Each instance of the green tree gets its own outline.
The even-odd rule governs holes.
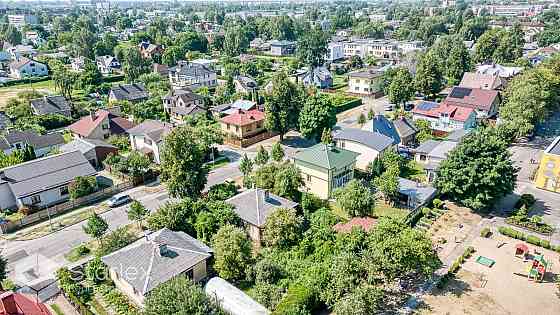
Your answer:
[[[298,241],[301,236],[301,230],[303,221],[302,217],[298,216],[295,209],[278,208],[268,216],[264,227],[263,236],[263,240],[266,245],[274,247],[285,248],[294,244]]]
[[[150,67],[146,60],[140,54],[139,50],[135,49],[129,49],[124,56],[124,60],[122,60],[122,65],[123,71],[128,82],[133,82],[137,80],[139,76],[150,71]]]
[[[399,189],[398,177],[399,175],[399,169],[395,167],[390,167],[385,170],[380,176],[374,179],[373,183],[377,190],[382,193],[386,201],[395,200],[398,195]]]
[[[156,211],[149,215],[147,219],[147,224],[150,230],[156,231],[163,228],[167,228],[173,231],[182,231],[190,235],[194,235],[195,230],[194,230],[193,226],[196,214],[196,210],[194,206],[194,202],[190,198],[186,198],[178,202],[166,202],[163,206],[159,207]]]
[[[476,132],[470,135],[456,147],[440,165],[435,183],[435,187],[452,199],[476,211],[488,208],[499,198],[513,191],[515,184],[518,170],[514,167],[510,157],[511,155],[507,149],[507,143],[498,137],[495,130],[487,128]]]
[[[92,176],[78,176],[71,182],[68,188],[70,197],[70,199],[74,200],[81,197],[86,196],[96,191],[98,186],[97,185],[96,178]]]
[[[285,154],[280,143],[281,142],[277,142],[273,144],[271,151],[271,157],[273,161],[277,162],[281,162],[284,158]]]
[[[91,284],[96,285],[101,283],[107,279],[107,271],[104,264],[98,255],[91,260],[87,263],[85,269],[84,268],[86,278]]]
[[[360,113],[360,115],[358,117],[357,123],[361,126],[362,126],[366,123],[367,119],[366,121],[366,116],[362,113]]]
[[[248,157],[246,153],[245,153],[243,157],[241,158],[239,166],[239,170],[240,170],[244,177],[243,180],[243,184],[245,188],[249,188],[251,185],[250,175],[253,170],[253,161],[249,158]]]
[[[145,155],[140,153],[137,151],[132,151],[129,155],[126,160],[127,168],[130,175],[136,178],[142,176],[146,173],[150,166],[151,162],[150,158]]]
[[[8,262],[6,258],[2,256],[0,256],[0,282],[2,282],[7,279],[7,266]]]
[[[84,232],[91,237],[96,238],[101,245],[102,242],[102,238],[107,231],[109,227],[107,222],[100,216],[96,212],[92,212],[85,225],[82,227]]]
[[[245,31],[242,26],[232,26],[234,27],[227,28],[225,32],[223,45],[223,49],[226,54],[231,57],[235,57],[242,53],[246,52],[249,45],[249,40]]]
[[[422,56],[418,65],[415,80],[415,86],[418,91],[429,97],[433,96],[441,91],[442,87],[443,76],[440,70],[440,66],[437,58],[432,52],[428,52]]]
[[[13,25],[11,24],[4,24],[0,30],[0,38],[4,41],[9,43],[12,45],[16,45],[21,44],[22,36],[21,32]]]
[[[300,200],[300,193],[299,188],[304,185],[303,179],[299,170],[294,164],[290,163],[283,163],[278,170],[278,171],[274,176],[274,193],[282,197],[289,198],[293,200]]]
[[[132,221],[136,221],[138,224],[140,228],[141,226],[141,222],[146,218],[149,213],[149,211],[143,204],[136,200],[135,200],[133,201],[132,201],[127,212],[128,219]]]
[[[219,229],[212,239],[212,247],[214,250],[215,262],[214,266],[220,277],[221,277],[227,280],[239,280],[244,278],[247,267],[251,265],[252,261],[251,252],[251,243],[246,234],[242,229],[231,225],[225,225]]]
[[[336,189],[333,194],[339,207],[351,216],[356,217],[371,216],[375,201],[372,192],[361,182],[356,179],[352,180],[343,187]]]
[[[211,201],[206,204],[206,209],[198,213],[195,220],[194,227],[196,231],[197,239],[209,243],[213,235],[215,235],[219,228],[228,224],[236,226],[241,225],[241,220],[235,212],[233,206],[223,201]]]
[[[328,51],[327,48],[327,37],[325,33],[319,28],[314,28],[306,33],[300,38],[298,39],[296,52],[297,56],[301,62],[311,68],[314,68],[323,65],[325,57]]]
[[[284,134],[298,125],[300,103],[301,97],[301,93],[297,86],[294,83],[290,82],[285,72],[281,71],[273,75],[272,84],[272,93],[265,103],[265,111],[266,115],[265,126],[268,130],[278,132],[280,135],[280,141],[283,142]]]
[[[151,291],[146,298],[143,314],[148,315],[173,314],[208,315],[225,315],[225,312],[205,294],[201,288],[185,277],[175,277]]]
[[[305,138],[319,140],[323,130],[332,128],[336,123],[336,114],[335,109],[330,99],[322,96],[316,91],[315,91],[306,99],[299,117],[299,128],[301,133]]]
[[[262,145],[259,145],[259,146],[257,150],[257,154],[255,158],[255,164],[260,165],[265,165],[269,160],[269,155]]]
[[[391,81],[388,87],[388,97],[391,103],[399,105],[404,105],[408,101],[414,96],[414,88],[413,79],[409,71],[405,68],[400,67],[397,71]]]
[[[431,139],[433,139],[432,130],[430,121],[423,119],[419,119],[414,121],[414,123],[418,130],[419,130],[417,136],[416,135],[417,140],[421,143]]]

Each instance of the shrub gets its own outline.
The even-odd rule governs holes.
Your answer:
[[[482,229],[480,233],[480,236],[486,238],[490,236],[490,229],[487,227],[486,227]]]
[[[303,314],[311,314],[310,312],[311,308],[312,310],[314,295],[311,289],[307,287],[300,284],[296,284],[288,289],[287,293],[277,306],[272,315],[280,315]]]
[[[526,206],[527,210],[528,209],[532,206],[533,206],[536,201],[535,197],[531,194],[523,194],[517,202],[516,201],[515,208],[518,209],[522,207],[522,206]]]
[[[113,252],[126,246],[134,242],[137,238],[132,232],[128,231],[126,227],[120,227],[105,236],[99,247],[96,251],[96,255],[103,256]]]
[[[547,249],[551,249],[551,245],[549,241],[548,240],[540,239],[540,246]]]
[[[455,261],[451,266],[449,270],[449,273],[455,273],[459,270],[460,266],[460,263],[457,261]]]

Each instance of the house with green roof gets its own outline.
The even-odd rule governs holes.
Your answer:
[[[305,190],[323,199],[329,199],[333,191],[337,188],[342,187],[354,178],[354,167],[359,154],[351,151],[336,147],[337,146],[319,143],[296,154],[292,159],[301,172],[305,185]]]

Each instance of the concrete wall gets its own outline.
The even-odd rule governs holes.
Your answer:
[[[160,155],[162,141],[159,145],[153,141],[149,144],[145,142],[145,137],[140,135],[130,135],[130,140],[132,149],[138,151],[143,149],[144,148],[148,148],[153,151],[153,156],[154,162],[157,164],[161,164]]]
[[[356,164],[356,168],[362,171],[366,171],[368,164],[372,162],[376,159],[380,152],[364,145],[353,141],[345,140],[337,140],[336,142],[338,147],[346,149],[361,154],[357,158]]]
[[[330,180],[329,175],[327,170],[321,171],[317,170],[301,164],[296,161],[295,165],[300,169],[304,183],[306,191],[312,193],[322,199],[328,199],[330,196]]]
[[[15,208],[16,206],[16,201],[12,192],[8,185],[8,183],[4,183],[0,184],[0,209],[8,209]]]
[[[16,202],[19,208],[28,205],[32,205],[40,207],[43,207],[58,203],[65,201],[69,199],[69,194],[63,195],[61,193],[61,188],[68,185],[63,185],[55,188],[49,189],[33,195],[22,198],[17,198]],[[34,204],[32,200],[32,196],[37,196],[35,195],[40,195],[40,202]]]

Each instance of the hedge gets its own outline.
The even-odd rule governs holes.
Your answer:
[[[335,110],[337,114],[342,112],[353,108],[358,106],[362,105],[362,99],[358,98],[356,99],[354,99],[341,104],[335,107]]]
[[[115,75],[111,76],[103,77],[103,82],[110,83],[116,82],[124,80],[125,76],[123,75]]]
[[[71,293],[69,292],[65,292],[65,296],[69,299],[71,303],[78,311],[81,315],[95,315],[94,313],[90,311],[87,305],[83,303],[80,299]]]
[[[485,238],[489,237],[490,233],[490,229],[487,227],[486,227],[482,229],[480,233],[480,236]]]
[[[7,81],[6,82],[1,85],[3,86],[12,86],[22,84],[36,83],[37,82],[47,81],[51,79],[49,76],[45,76],[43,77],[34,77],[30,78],[13,80]]]
[[[314,296],[313,291],[309,288],[301,284],[297,284],[290,287],[287,293],[276,307],[272,315],[288,315],[293,314],[299,310],[305,309],[310,310],[313,308],[311,304],[313,304]]]
[[[560,246],[552,246],[548,240],[542,239],[532,235],[527,235],[521,232],[508,227],[499,227],[498,230],[503,235],[527,242],[533,245],[539,246],[547,249],[551,249],[557,252],[560,252]]]

